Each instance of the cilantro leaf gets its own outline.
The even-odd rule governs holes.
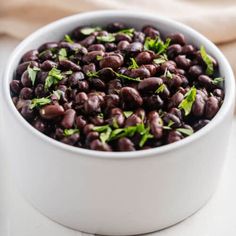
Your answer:
[[[167,55],[166,54],[162,54],[164,55],[161,55],[157,58],[153,60],[154,63],[158,65],[161,64],[162,64],[167,61],[168,61]]]
[[[130,37],[133,37],[134,29],[135,28],[130,28],[126,29],[123,29],[117,32],[117,34],[121,33],[126,35]]]
[[[67,52],[65,48],[61,48],[58,53],[58,56],[59,60],[63,60],[67,59]]]
[[[98,41],[105,42],[109,42],[107,43],[111,42],[114,42],[115,40],[115,36],[113,34],[109,33],[108,35],[100,36],[98,36],[96,37]]]
[[[179,105],[178,108],[183,109],[185,113],[185,116],[189,115],[191,111],[192,107],[193,104],[196,98],[197,89],[193,86],[185,95],[184,98]]]
[[[166,90],[166,85],[164,83],[162,84],[156,89],[155,93],[159,94],[160,93],[164,92],[165,88]]]
[[[134,58],[129,59],[131,60],[131,65],[127,68],[130,69],[136,69],[140,67],[138,65]]]
[[[169,68],[166,68],[164,73],[164,77],[169,78],[167,79],[172,79],[173,78],[173,74],[167,69]]]
[[[145,143],[146,143],[148,139],[150,139],[154,137],[153,135],[149,133],[150,129],[149,126],[148,129],[147,127],[143,133],[142,132],[142,137],[139,143],[139,147],[143,147]]]
[[[126,118],[130,117],[133,113],[133,111],[123,111],[124,114]]]
[[[207,54],[205,49],[204,46],[201,46],[200,48],[200,52],[201,56],[207,67],[206,70],[206,74],[208,75],[212,75],[214,71],[213,64],[213,62],[210,56]]]
[[[112,129],[108,126],[105,132],[102,132],[99,137],[102,143],[106,143],[109,139],[112,131]]]
[[[97,60],[99,61],[103,59],[103,56],[99,55],[97,55],[96,57],[96,61]]]
[[[57,91],[53,91],[53,95],[55,95],[56,96],[59,101],[63,93],[63,91],[59,90],[55,90]]]
[[[178,131],[183,134],[189,136],[193,134],[194,133],[192,129],[182,128],[177,128],[176,131]]]
[[[36,98],[32,99],[30,107],[30,109],[32,109],[36,107],[40,107],[45,105],[51,103],[51,98],[50,100],[47,96],[46,98]]]
[[[220,77],[216,78],[215,78],[210,82],[214,85],[220,85],[224,80],[224,78]]]
[[[80,32],[85,35],[89,35],[93,33],[101,30],[101,28],[99,27],[85,27],[81,29]]]
[[[32,83],[33,86],[35,83],[35,81],[38,71],[40,71],[40,68],[34,66],[32,69],[29,65],[27,68],[27,71],[30,79]]]
[[[60,70],[59,70],[54,67],[54,68],[51,69],[48,74],[47,79],[46,77],[44,88],[45,86],[45,90],[48,90],[53,84],[57,84],[58,82],[59,81],[63,79],[63,77]]]
[[[79,129],[65,129],[63,133],[64,133],[64,136],[71,136],[72,135],[80,132]]]
[[[69,43],[74,43],[74,42],[68,34],[67,34],[64,36],[64,40]]]
[[[93,77],[97,77],[95,78],[99,77],[98,72],[96,72],[88,71],[86,75],[91,78]]]
[[[108,125],[104,125],[102,126],[94,126],[93,129],[95,131],[101,133],[99,132],[103,132],[110,126]]]
[[[158,54],[160,54],[165,53],[167,49],[169,46],[171,40],[168,37],[165,42],[162,41],[158,35],[155,39],[153,39],[149,37],[146,38],[144,44],[144,49],[147,50],[151,50]]]

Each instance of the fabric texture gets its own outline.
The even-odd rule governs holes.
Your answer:
[[[206,36],[220,47],[230,62],[236,73],[236,1],[234,0],[148,0],[49,0],[45,1],[23,0],[12,0],[8,1],[0,0],[0,40],[2,35],[6,35],[20,39],[22,39],[38,28],[59,18],[80,12],[93,10],[112,9],[132,9],[132,11],[136,9],[166,16],[180,21],[194,28]]]

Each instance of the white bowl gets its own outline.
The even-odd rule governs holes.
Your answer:
[[[65,18],[48,25],[37,31],[25,39],[13,52],[7,65],[4,78],[3,91],[5,106],[4,111],[5,127],[4,134],[7,141],[6,147],[13,171],[19,186],[27,199],[41,212],[53,220],[72,228],[91,233],[110,235],[126,235],[139,234],[159,230],[174,224],[191,215],[207,202],[215,190],[223,167],[232,122],[235,93],[234,77],[228,61],[216,46],[202,35],[190,28],[180,23],[151,14],[120,11],[98,11],[80,14]],[[162,33],[181,32],[186,36],[188,42],[197,46],[204,45],[209,53],[215,57],[219,64],[220,73],[225,79],[225,100],[218,113],[207,126],[189,137],[172,144],[148,150],[132,152],[107,153],[77,148],[56,141],[39,132],[26,122],[13,105],[10,94],[9,85],[21,57],[27,50],[36,48],[44,42],[62,39],[63,35],[80,25],[103,25],[115,21],[120,21],[137,28],[150,24],[156,26]]]

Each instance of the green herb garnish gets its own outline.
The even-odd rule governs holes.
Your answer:
[[[147,50],[151,50],[158,54],[160,54],[165,53],[169,45],[171,40],[168,37],[165,42],[162,41],[158,35],[155,39],[153,39],[149,37],[146,38],[144,44],[144,49]]]
[[[224,78],[220,77],[216,78],[215,78],[210,82],[214,85],[220,85],[224,80]]]
[[[64,40],[69,43],[74,43],[74,42],[68,34],[67,34],[64,36]]]
[[[59,101],[63,93],[63,91],[59,90],[55,90],[57,91],[53,91],[53,95],[55,95],[56,96]]]
[[[101,30],[101,28],[99,27],[85,27],[81,29],[80,32],[85,35],[89,35],[93,33]]]
[[[185,116],[189,115],[191,111],[192,107],[193,104],[196,98],[197,89],[196,89],[194,85],[185,95],[184,98],[179,105],[178,108],[183,109],[185,113]]]
[[[27,71],[30,79],[32,83],[33,86],[35,83],[35,81],[38,71],[40,71],[40,68],[34,66],[32,69],[29,65],[27,68]]]
[[[173,75],[168,69],[167,67],[164,73],[164,77],[169,78],[167,79],[172,79],[173,77]]]
[[[183,134],[189,136],[193,134],[193,130],[192,129],[182,128],[177,128],[176,131],[178,131]]]
[[[147,141],[147,140],[152,138],[155,137],[151,134],[150,134],[149,130],[150,132],[150,128],[149,127],[147,128],[142,132],[141,133],[142,137],[139,143],[139,147],[143,147],[144,145]]]
[[[114,42],[115,41],[115,37],[114,34],[109,33],[108,35],[100,36],[98,36],[96,37],[98,41],[105,42],[109,42],[107,43],[111,42]]]
[[[135,78],[130,77],[116,72],[111,68],[108,69],[112,72],[119,78],[133,81],[140,82],[141,80],[139,77]],[[99,77],[99,73],[100,71],[95,72],[91,72],[89,71],[86,75],[91,78],[95,77],[95,78]]]
[[[63,133],[64,133],[64,136],[71,136],[72,135],[80,132],[79,129],[65,129]]]
[[[40,107],[48,104],[51,103],[51,98],[50,100],[47,96],[46,98],[36,98],[32,99],[30,107],[30,109],[32,109],[36,107]]]
[[[214,71],[213,64],[213,62],[209,55],[207,54],[205,49],[204,46],[201,46],[200,48],[200,52],[201,56],[207,67],[206,70],[206,74],[208,75],[212,75]]]
[[[63,60],[67,59],[67,52],[65,48],[61,48],[58,53],[58,56],[59,60]]]
[[[57,82],[63,79],[63,77],[60,70],[59,70],[54,67],[55,68],[53,68],[50,70],[46,79],[44,87],[45,87],[45,90],[47,90],[53,85],[59,83]]]
[[[159,55],[161,56],[153,60],[154,63],[158,65],[161,64],[162,64],[167,61],[168,61],[167,55],[165,54],[161,55]]]
[[[164,83],[162,84],[156,89],[155,93],[159,94],[160,93],[164,92],[165,88],[166,90],[166,85]]]
[[[103,59],[103,56],[99,55],[97,55],[96,57],[96,61],[97,60],[99,61]]]
[[[130,69],[136,69],[140,67],[138,65],[134,58],[129,59],[131,60],[131,63],[129,67],[127,68]]]
[[[123,113],[127,119],[129,117],[133,114],[133,111],[123,111]]]
[[[121,33],[126,35],[130,37],[133,37],[134,29],[135,28],[130,28],[126,29],[123,29],[117,32],[117,34]]]
[[[106,143],[109,139],[112,131],[112,129],[108,126],[106,130],[105,131],[105,132],[100,133],[100,136],[99,137],[102,143]]]
[[[67,71],[62,73],[66,75],[70,75],[74,72],[71,70]]]

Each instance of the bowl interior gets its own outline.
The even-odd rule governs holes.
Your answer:
[[[106,157],[114,156],[115,157],[139,157],[156,154],[184,146],[184,145],[195,140],[208,132],[223,120],[224,116],[231,108],[234,101],[234,80],[233,73],[229,64],[225,57],[215,45],[202,35],[194,30],[178,22],[151,14],[138,13],[132,13],[124,11],[99,11],[95,12],[84,13],[64,18],[48,25],[40,29],[25,39],[14,51],[11,56],[5,72],[3,90],[7,107],[10,111],[23,126],[35,135],[47,142],[51,142],[52,144],[64,149],[75,152],[79,152],[89,156]],[[168,33],[179,32],[184,34],[188,43],[194,44],[196,46],[204,45],[208,53],[214,57],[215,57],[219,64],[219,71],[221,76],[225,78],[225,99],[223,104],[218,112],[208,125],[192,135],[182,140],[175,143],[144,151],[111,153],[107,153],[95,151],[73,147],[54,140],[41,133],[35,129],[19,114],[11,100],[9,87],[9,83],[12,79],[16,68],[22,55],[30,49],[38,48],[43,43],[51,41],[56,41],[62,39],[64,35],[68,33],[78,26],[91,25],[97,26],[98,25],[102,26],[115,21],[122,22],[131,27],[134,27],[140,29],[145,25],[155,25],[165,37]]]

